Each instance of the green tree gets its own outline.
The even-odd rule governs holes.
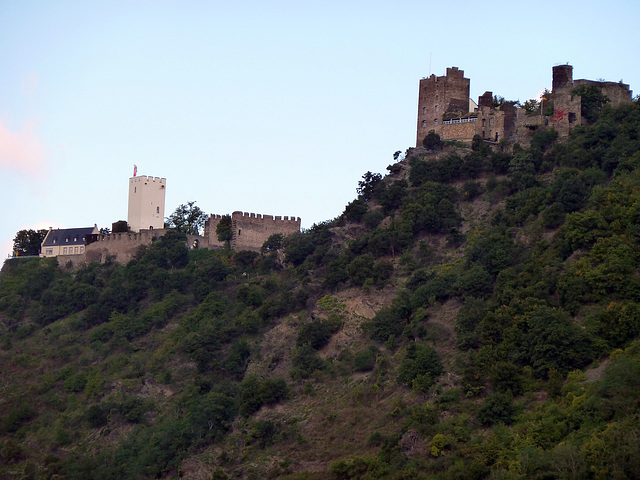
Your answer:
[[[442,149],[442,144],[441,137],[432,129],[425,137],[422,142],[424,147],[428,150],[434,151],[438,151]]]
[[[443,368],[438,355],[433,348],[425,344],[413,343],[408,346],[405,358],[403,359],[398,372],[398,381],[412,387],[416,390],[422,390],[430,387],[443,372]]]
[[[21,230],[16,233],[13,242],[13,249],[16,255],[21,256],[25,256],[30,255],[34,256],[40,254],[41,245],[47,233],[47,229],[37,230],[28,229],[30,230]]]
[[[369,200],[373,198],[376,192],[376,188],[380,183],[382,179],[382,175],[378,173],[373,173],[369,171],[363,175],[363,180],[358,182],[358,186],[356,190],[357,194],[365,200]]]
[[[261,248],[262,253],[275,252],[283,247],[283,238],[284,238],[282,234],[276,233],[278,234],[273,234],[266,240]]]
[[[573,90],[572,95],[581,95],[581,114],[583,118],[587,119],[588,122],[593,123],[597,119],[604,104],[609,102],[609,98],[603,94],[601,89],[594,85],[581,85]]]
[[[199,235],[200,229],[204,227],[207,216],[200,208],[195,205],[195,201],[180,205],[167,219],[167,223],[168,227],[178,230],[180,232],[187,234]]]
[[[223,215],[216,227],[216,233],[218,241],[223,242],[230,244],[233,235],[232,226],[232,218],[228,215]]]

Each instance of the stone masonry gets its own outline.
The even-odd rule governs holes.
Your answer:
[[[447,68],[445,76],[438,77],[434,75],[420,80],[418,106],[416,146],[421,148],[423,139],[430,131],[434,131],[444,140],[470,142],[476,134],[480,136],[486,141],[496,143],[504,139],[514,142],[528,139],[538,128],[554,127],[561,136],[566,136],[577,125],[584,125],[584,120],[581,114],[581,97],[572,93],[574,89],[583,85],[591,85],[600,89],[614,107],[626,102],[630,102],[632,98],[629,85],[622,83],[585,80],[573,80],[573,67],[569,65],[553,66],[552,91],[537,114],[530,114],[509,102],[494,107],[492,92],[488,91],[479,97],[477,105],[469,98],[470,80],[464,77],[464,71],[455,67]],[[554,105],[552,118],[543,115],[547,105]]]
[[[301,220],[299,217],[278,216],[266,215],[236,211],[231,214],[232,226],[232,234],[231,247],[236,250],[242,250],[259,251],[266,240],[273,234],[281,234],[285,236],[300,232]],[[217,240],[216,228],[223,216],[213,213],[205,223],[205,231],[204,236],[207,241],[210,248],[220,248],[224,245]]]

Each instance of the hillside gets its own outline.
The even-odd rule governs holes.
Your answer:
[[[344,214],[293,237],[269,239],[261,253],[186,249],[181,233],[171,232],[143,249],[127,266],[105,263],[70,271],[52,259],[17,259],[6,263],[0,276],[0,479],[280,478],[297,479],[591,479],[634,478],[640,470],[637,442],[640,431],[640,106],[636,102],[614,110],[605,106],[594,125],[576,128],[569,140],[559,142],[553,130],[537,132],[528,148],[515,145],[512,152],[494,150],[478,140],[469,148],[451,144],[438,151],[409,150],[405,160],[389,165],[386,177],[366,172]]]

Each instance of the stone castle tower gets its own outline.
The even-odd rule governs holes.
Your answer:
[[[136,232],[147,229],[164,229],[165,192],[166,194],[166,179],[157,177],[147,176],[134,176],[129,179],[128,216],[128,222],[130,230]]]
[[[464,72],[456,67],[446,68],[446,75],[438,77],[434,75],[420,80],[419,89],[417,136],[416,146],[421,146],[423,138],[433,129],[438,133],[442,124],[444,114],[460,117],[470,112],[470,79],[464,77]]]

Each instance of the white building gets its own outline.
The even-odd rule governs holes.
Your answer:
[[[166,183],[166,179],[157,177],[147,176],[134,176],[129,179],[128,220],[129,230],[136,232],[147,229],[162,229],[164,226],[164,218]]]

